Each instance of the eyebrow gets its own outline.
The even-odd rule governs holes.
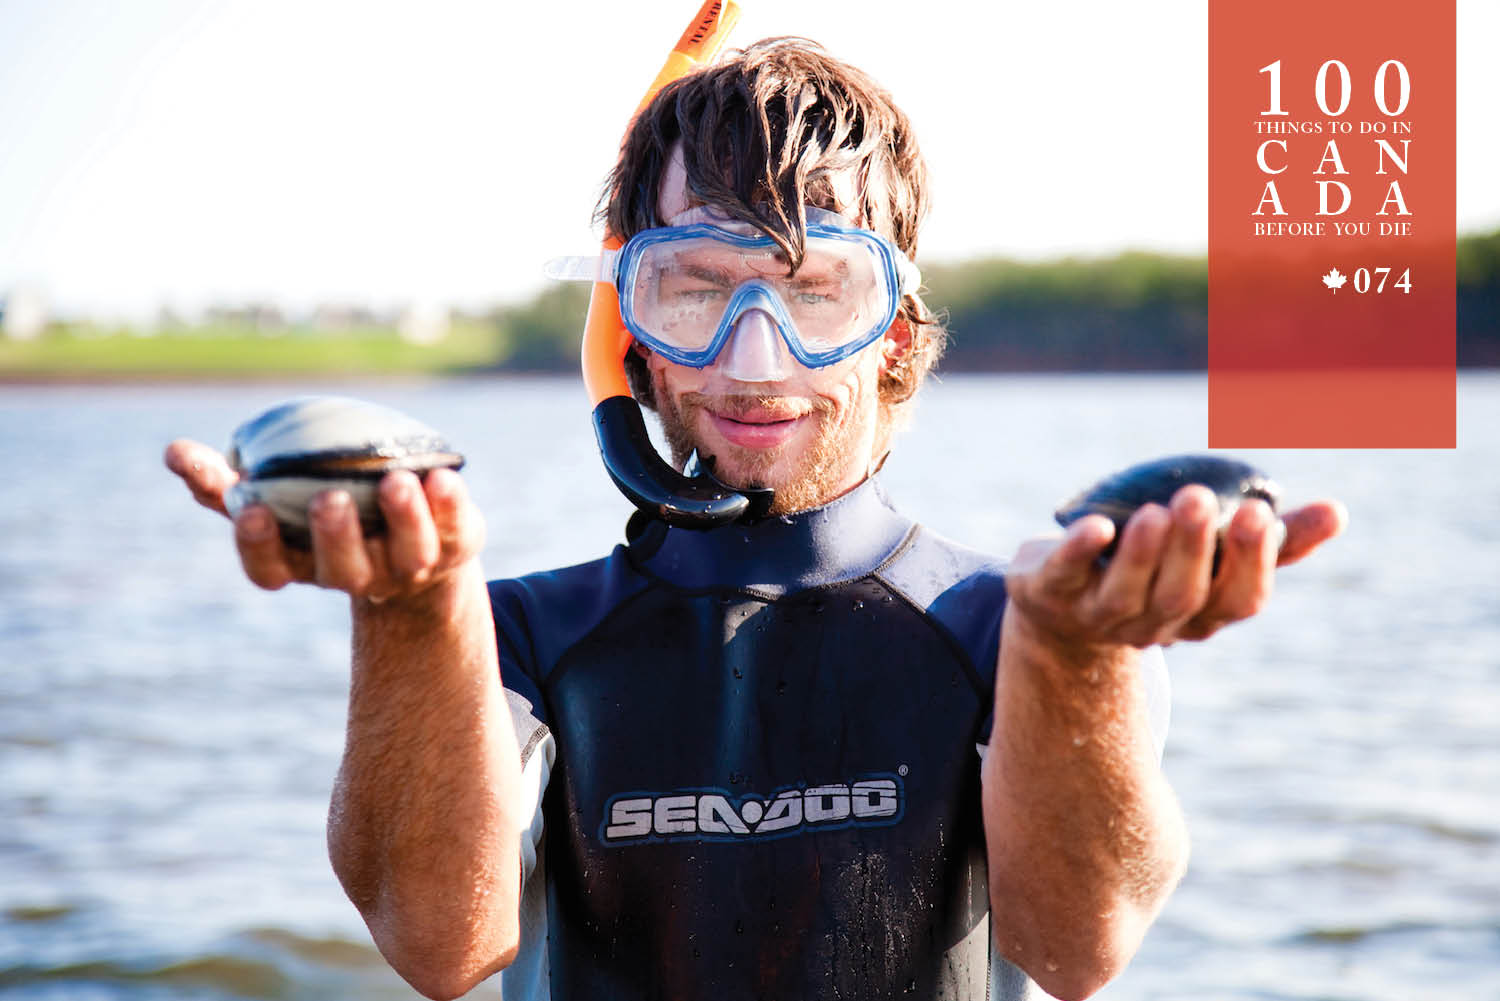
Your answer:
[[[681,273],[690,278],[714,283],[725,287],[734,284],[732,275],[725,269],[713,267],[701,264],[688,263],[679,269]]]
[[[788,279],[792,284],[800,286],[820,282],[847,280],[851,274],[851,269],[847,261],[840,260],[831,268],[821,267],[815,262],[810,271],[806,270],[809,262],[804,262],[804,266]]]

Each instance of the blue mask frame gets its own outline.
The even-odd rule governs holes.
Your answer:
[[[831,239],[859,244],[873,251],[880,264],[877,277],[883,282],[888,306],[866,331],[837,348],[821,352],[809,351],[799,338],[794,322],[770,284],[754,278],[737,286],[706,348],[694,351],[662,342],[640,323],[634,311],[633,288],[645,250],[664,243],[706,238],[747,250],[778,250],[775,241],[761,233],[751,235],[704,223],[640,231],[621,248],[615,261],[615,285],[619,294],[621,318],[633,337],[656,353],[677,364],[700,369],[713,363],[731,336],[740,316],[749,309],[760,309],[775,320],[780,335],[794,358],[808,368],[826,367],[850,357],[882,337],[896,319],[902,296],[921,284],[917,270],[905,255],[879,234],[849,225],[835,214],[809,208],[808,239]]]

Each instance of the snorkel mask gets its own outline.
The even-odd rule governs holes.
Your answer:
[[[622,246],[595,257],[558,258],[547,263],[546,274],[556,280],[585,280],[614,286],[621,321],[635,341],[676,365],[701,369],[716,364],[726,377],[743,382],[768,382],[788,378],[792,359],[809,370],[825,367],[849,358],[883,336],[898,316],[902,296],[920,286],[920,272],[896,246],[878,234],[856,227],[835,213],[807,205],[802,260],[794,272],[781,246],[765,233],[710,206],[698,206],[671,218],[668,226],[640,231]]]

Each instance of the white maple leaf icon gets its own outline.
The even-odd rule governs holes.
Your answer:
[[[1320,277],[1325,286],[1335,292],[1346,283],[1348,277],[1338,271],[1337,267],[1332,267],[1326,275]]]

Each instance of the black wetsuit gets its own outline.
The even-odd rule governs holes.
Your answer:
[[[993,958],[999,997],[1024,997],[1026,977],[991,953],[977,745],[986,744],[1004,589],[999,564],[926,532],[894,511],[872,483],[824,508],[788,518],[700,533],[649,523],[633,540],[597,562],[490,585],[502,665],[529,777],[542,808],[527,845],[522,961],[506,973],[505,998],[636,999],[986,998]]]

